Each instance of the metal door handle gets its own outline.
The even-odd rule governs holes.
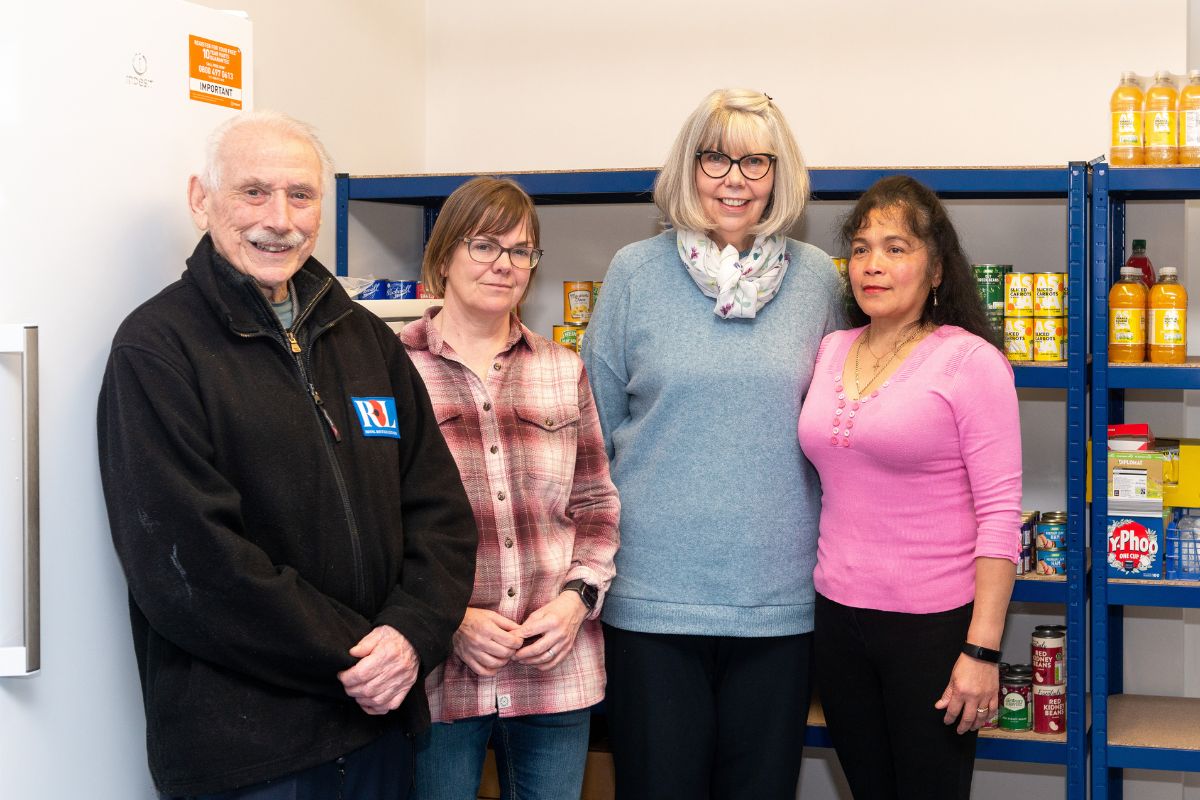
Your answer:
[[[0,615],[12,615],[10,619],[19,617],[23,635],[19,643],[0,642],[0,677],[27,675],[40,670],[40,558],[38,380],[37,328],[33,326],[0,325],[0,353],[20,355],[21,359],[21,393],[20,426],[15,429],[21,431],[21,537],[13,537],[6,524],[0,528],[0,567],[5,566],[5,560],[19,562],[19,574],[23,577],[22,607],[15,609],[0,608]]]

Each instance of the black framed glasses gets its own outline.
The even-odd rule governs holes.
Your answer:
[[[487,264],[493,264],[506,252],[509,256],[509,261],[514,268],[529,270],[535,268],[543,254],[543,250],[523,245],[517,245],[506,249],[490,239],[478,237],[474,238],[465,237],[460,240],[467,245],[468,253],[472,259],[478,263]]]
[[[771,154],[763,153],[748,154],[736,159],[722,152],[714,150],[696,151],[695,155],[703,171],[708,177],[716,179],[725,177],[731,170],[733,166],[737,165],[742,176],[748,180],[758,180],[764,178],[768,173],[776,160],[776,156]]]

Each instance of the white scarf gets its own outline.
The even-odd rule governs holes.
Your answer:
[[[777,294],[790,263],[790,257],[786,250],[786,239],[783,235],[757,236],[745,258],[739,258],[738,250],[731,244],[722,249],[704,234],[680,229],[677,233],[677,250],[688,272],[705,295],[716,299],[714,313],[722,318],[754,318],[759,310]]]

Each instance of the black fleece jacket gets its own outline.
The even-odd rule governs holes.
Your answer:
[[[159,791],[175,795],[214,793],[262,781],[337,758],[398,724],[415,733],[430,721],[422,679],[444,659],[471,594],[478,534],[459,473],[441,435],[422,381],[389,327],[352,302],[326,269],[310,258],[291,282],[297,301],[294,327],[285,332],[254,283],[226,262],[204,236],[181,279],[131,313],[115,335],[100,397],[98,415],[100,463],[113,540],[129,586],[131,621],[144,698],[150,768]],[[409,640],[421,658],[421,676],[397,713],[368,716],[344,692],[336,674],[357,662],[347,651],[375,626],[390,624]],[[367,435],[352,398],[394,398],[398,437]]]

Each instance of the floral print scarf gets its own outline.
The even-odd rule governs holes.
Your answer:
[[[704,234],[690,231],[677,230],[677,250],[687,270],[705,296],[715,298],[714,314],[724,319],[735,318],[754,318],[759,310],[777,294],[790,263],[790,257],[786,249],[786,239],[783,235],[757,236],[746,256],[740,257],[735,246],[729,245],[722,249]]]

